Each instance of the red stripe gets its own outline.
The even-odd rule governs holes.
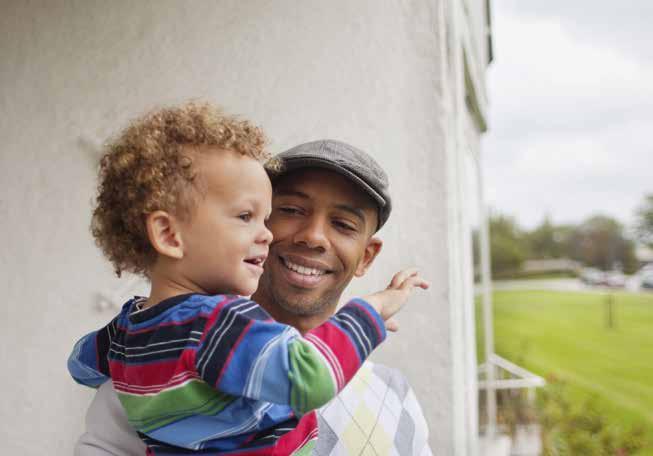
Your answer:
[[[318,428],[316,412],[313,411],[303,416],[295,429],[283,435],[277,442],[275,446],[273,455],[277,456],[288,455],[295,451],[308,442],[307,436],[314,433],[316,438]]]
[[[304,338],[308,341],[322,354],[327,361],[335,378],[337,390],[340,391],[345,385],[342,369],[337,358],[334,353],[332,353],[330,349],[322,340],[311,334],[307,334]]]
[[[315,412],[310,412],[302,417],[296,427],[277,440],[274,447],[267,446],[262,448],[231,452],[227,454],[237,456],[288,456],[303,446],[311,440],[317,438],[318,432],[317,416]]]
[[[110,361],[109,366],[112,378],[116,381],[125,383],[136,386],[164,385],[173,377],[187,373],[191,376],[197,376],[195,369],[189,369],[184,352],[181,359],[151,363],[140,365],[127,365],[121,362]]]
[[[357,350],[350,339],[348,334],[328,320],[327,322],[310,331],[311,334],[321,339],[329,346],[336,357],[342,369],[346,383],[355,375],[361,364]]]

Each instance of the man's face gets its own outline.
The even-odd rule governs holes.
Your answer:
[[[370,198],[348,180],[337,174],[323,169],[305,169],[285,175],[275,185],[272,202],[272,213],[267,225],[274,235],[256,299],[262,301],[275,317],[283,320],[285,316],[320,316],[326,318],[333,313],[342,292],[354,275],[360,276],[364,274],[381,247],[381,241],[372,237],[377,225],[377,210]]]

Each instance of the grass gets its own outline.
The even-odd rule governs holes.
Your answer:
[[[493,296],[495,344],[496,353],[544,377],[555,377],[566,381],[575,400],[581,401],[590,395],[596,395],[599,407],[614,424],[627,428],[638,423],[646,425],[649,441],[653,442],[653,295],[613,293],[614,328],[607,328],[607,295],[593,292],[519,291],[496,291]],[[482,325],[477,317],[478,353],[482,354]],[[653,455],[653,449],[638,454]]]

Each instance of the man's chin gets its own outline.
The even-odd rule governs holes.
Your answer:
[[[288,314],[303,317],[308,317],[323,314],[330,316],[336,309],[341,292],[328,284],[324,283],[315,287],[300,286],[287,280],[287,276],[284,271],[276,269],[264,272],[259,283],[259,288],[253,297],[268,305],[264,307],[273,307],[268,311],[275,315],[274,307]]]
[[[300,317],[310,317],[323,314],[329,314],[334,313],[328,309],[331,307],[324,304],[310,302],[301,302],[279,299],[277,302],[278,306],[286,312],[286,313]]]
[[[326,313],[333,313],[337,305],[339,294],[328,288],[309,289],[293,286],[281,281],[276,283],[278,285],[270,290],[275,304],[286,312],[298,316],[313,316]]]

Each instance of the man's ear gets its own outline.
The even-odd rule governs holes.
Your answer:
[[[175,259],[180,259],[184,256],[182,237],[179,228],[179,224],[175,217],[164,211],[158,210],[148,215],[146,219],[146,225],[148,237],[151,244],[158,254]]]
[[[355,271],[354,275],[357,277],[362,277],[367,271],[376,257],[378,255],[382,248],[383,243],[381,239],[375,237],[371,237],[368,242],[365,248],[364,254],[359,263]]]

